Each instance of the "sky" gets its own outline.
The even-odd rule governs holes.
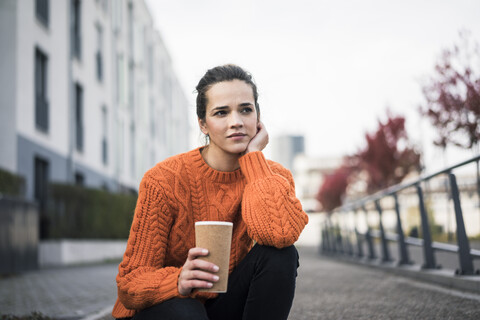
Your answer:
[[[432,147],[434,133],[427,120],[421,118],[417,107],[424,102],[421,91],[422,84],[433,71],[434,65],[444,48],[449,48],[457,41],[460,30],[468,29],[477,42],[480,38],[480,0],[407,0],[401,1],[367,0],[360,1],[350,0],[240,0],[231,1],[221,0],[145,0],[172,57],[174,68],[191,104],[192,126],[196,129],[194,89],[199,80],[208,69],[221,64],[236,63],[252,73],[258,87],[262,119],[271,137],[286,134],[304,135],[306,140],[306,153],[311,156],[330,157],[352,154],[365,145],[365,133],[376,130],[378,121],[386,118],[387,108],[395,115],[405,115],[408,134],[414,143],[425,152],[426,161],[438,159],[441,151]],[[472,152],[465,154],[452,149],[444,163],[472,156]]]

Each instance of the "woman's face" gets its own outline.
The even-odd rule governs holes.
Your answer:
[[[244,81],[238,80],[233,80],[216,83],[206,92],[207,103],[205,120],[199,119],[200,128],[204,134],[208,134],[210,139],[209,149],[215,149],[216,153],[237,154],[245,151],[250,141],[257,133],[257,125],[258,121],[252,87]]]

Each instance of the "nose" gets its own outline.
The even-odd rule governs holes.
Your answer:
[[[229,124],[231,128],[236,128],[241,127],[243,126],[243,122],[241,116],[238,112],[232,112],[229,120]]]

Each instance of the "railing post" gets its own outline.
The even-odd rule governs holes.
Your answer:
[[[351,241],[352,230],[347,230],[347,251],[348,255],[353,256],[354,254],[353,245]]]
[[[323,225],[321,231],[321,237],[322,241],[321,252],[325,253],[330,251],[329,250],[328,235],[327,226],[326,228],[326,223],[324,220]]]
[[[320,229],[321,242],[321,246],[319,250],[320,252],[321,253],[326,251],[325,231],[324,224],[324,223],[322,223]]]
[[[343,236],[341,227],[340,226],[339,218],[338,215],[336,220],[335,227],[335,231],[336,239],[339,251],[339,253],[344,254],[345,252],[345,248]],[[339,213],[336,214],[339,215]]]
[[[391,260],[389,252],[388,245],[385,235],[385,233],[382,220],[382,209],[378,200],[375,201],[375,206],[379,215],[379,224],[381,236],[382,254],[382,261],[385,262],[390,262]]]
[[[459,250],[459,257],[460,269],[456,271],[457,274],[468,275],[474,274],[474,270],[472,258],[470,254],[470,250],[469,241],[466,234],[463,217],[457,182],[454,173],[449,173],[450,185],[451,189],[452,197],[454,204],[455,213],[457,228],[457,239]]]
[[[393,196],[395,203],[395,209],[397,220],[398,247],[400,259],[398,263],[400,265],[411,264],[411,263],[405,241],[405,238],[403,230],[401,221],[399,204],[398,197],[396,193],[394,193]]]
[[[477,184],[477,188],[478,200],[479,201],[478,205],[480,209],[480,160],[478,159],[477,158],[476,165],[476,173],[477,177],[476,178]]]
[[[329,233],[329,241],[331,249],[330,252],[336,254],[337,252],[336,238],[335,231],[332,225],[331,219],[329,218],[327,223],[328,225],[327,229],[329,230],[328,235]]]
[[[373,240],[370,231],[370,227],[368,223],[368,212],[365,207],[363,207],[363,211],[365,212],[367,226],[367,230],[365,235],[368,247],[369,253],[368,258],[371,259],[376,259],[375,250],[374,251]]]
[[[332,229],[331,231],[328,221],[329,220],[325,220],[325,238],[327,246],[327,252],[332,253],[333,251],[333,246],[331,236]]]
[[[344,239],[345,253],[351,256],[353,255],[353,247],[351,241],[351,232],[348,227],[346,222],[344,220],[342,224],[345,235]]]
[[[353,239],[354,239],[353,235],[356,233],[352,230],[349,230],[349,236],[350,234],[349,240],[349,244],[350,254],[351,256],[355,256],[355,244]]]
[[[428,269],[433,269],[437,268],[437,267],[433,250],[431,237],[429,223],[425,206],[423,196],[423,192],[418,182],[416,186],[419,201],[419,205],[421,220],[423,239],[424,259],[424,263],[421,268]]]
[[[335,231],[335,237],[336,243],[338,250],[338,252],[342,254],[345,253],[343,242],[343,238],[340,226],[338,220],[334,227]]]
[[[357,251],[358,249],[357,256],[360,257],[360,258],[364,256],[362,244],[362,241],[360,233],[358,232],[356,220],[357,220],[357,211],[355,208],[354,212],[355,226],[355,232],[357,243]]]

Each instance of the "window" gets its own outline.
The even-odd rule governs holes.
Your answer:
[[[48,236],[48,220],[46,216],[46,208],[48,192],[49,176],[49,164],[47,160],[35,156],[34,161],[34,198],[38,201],[40,214],[40,238],[43,239]]]
[[[74,57],[81,59],[81,0],[72,0],[72,37],[71,35],[72,43],[72,52]]]
[[[117,35],[121,30],[123,22],[123,11],[122,7],[123,5],[123,1],[113,1],[111,2],[112,6],[113,24],[114,29],[114,33]]]
[[[101,188],[103,191],[109,192],[109,187],[107,182],[103,182]]]
[[[102,82],[103,78],[103,65],[102,61],[103,59],[102,55],[103,39],[103,31],[101,26],[97,24],[97,43],[96,64],[96,68],[97,80],[101,82]]]
[[[125,132],[126,128],[124,121],[122,119],[118,119],[118,124],[117,128],[119,132],[118,133],[117,146],[116,150],[118,150],[116,155],[115,157],[119,171],[123,173],[125,169],[125,164],[124,164],[126,157],[126,151],[125,147],[126,141],[126,136]]]
[[[119,103],[122,108],[126,103],[127,97],[126,86],[127,82],[128,74],[126,74],[126,66],[125,59],[123,55],[124,54],[117,54],[116,73],[116,98],[118,105]]]
[[[150,131],[152,140],[155,140],[156,134],[156,116],[154,100],[152,99],[150,99],[150,112],[149,116],[150,120]]]
[[[128,80],[128,101],[129,107],[133,114],[135,105],[134,98],[134,88],[135,90],[134,83],[134,65],[133,60],[129,63],[128,76],[127,74]]]
[[[107,138],[108,134],[108,126],[107,128],[108,122],[108,112],[106,106],[103,106],[102,109],[102,147],[101,145],[102,151],[102,161],[104,165],[108,164],[108,142]]]
[[[134,18],[133,3],[130,2],[128,5],[128,35],[129,51],[130,55],[133,55],[134,51]]]
[[[76,142],[76,147],[77,151],[83,151],[84,144],[83,143],[83,89],[80,84],[75,84],[75,110]]]
[[[48,27],[49,21],[49,0],[36,0],[36,15],[39,20],[40,21],[47,27]]]
[[[85,183],[85,179],[83,174],[79,172],[76,172],[75,175],[75,185],[80,187],[84,187]]]
[[[130,169],[131,177],[134,178],[135,178],[135,158],[136,154],[135,131],[135,126],[133,122],[132,121],[130,128],[130,148],[131,146],[130,153]]]
[[[108,7],[108,0],[96,0],[97,4],[99,4],[104,13],[107,13]]]
[[[35,51],[35,124],[37,128],[47,133],[49,126],[49,106],[47,100],[47,56],[41,51],[37,48]]]
[[[147,65],[149,84],[152,85],[153,85],[154,79],[154,50],[152,45],[149,45],[148,48],[148,65]]]

